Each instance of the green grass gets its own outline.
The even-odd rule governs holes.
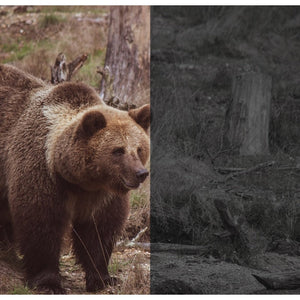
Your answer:
[[[39,6],[41,7],[36,7],[43,13],[50,13],[48,14],[60,12],[61,13],[80,13],[80,12],[96,14],[102,14],[107,12],[110,10],[106,7],[100,6]]]
[[[36,53],[41,49],[46,49],[50,50],[53,48],[53,44],[51,43],[47,40],[42,40],[38,42],[19,40],[17,41],[9,41],[8,43],[0,45],[0,51],[4,53],[8,53],[11,55],[10,56],[3,60],[2,63],[7,63],[17,61],[19,61],[23,59],[27,56],[35,52]]]
[[[75,77],[81,81],[83,81],[87,83],[91,86],[95,88],[99,88],[100,86],[101,78],[102,78],[100,74],[96,73],[96,69],[98,65],[101,69],[104,65],[105,57],[105,49],[96,49],[92,52],[94,53],[89,54],[87,61],[84,64],[78,73],[79,74]]]
[[[17,286],[13,288],[13,289],[9,294],[17,295],[21,295],[32,294],[32,290],[31,292],[30,289],[26,286],[19,285],[21,286]]]
[[[61,23],[65,22],[65,18],[58,16],[54,14],[47,14],[43,16],[39,19],[39,26],[42,28],[46,28],[50,26],[57,25]]]
[[[131,194],[130,200],[130,204],[132,208],[144,208],[148,201],[147,196],[146,194],[140,191],[133,191]]]
[[[15,41],[10,42],[12,43],[2,44],[1,48],[1,52],[8,53],[10,53],[10,56],[2,62],[5,63],[17,60],[21,60],[26,56],[32,52],[34,48],[34,43],[32,42],[25,42],[21,47],[19,41],[15,42]]]
[[[116,255],[116,257],[113,257],[110,262],[108,268],[109,273],[116,276],[125,266],[129,264],[129,262],[127,261],[123,261],[119,259]]]

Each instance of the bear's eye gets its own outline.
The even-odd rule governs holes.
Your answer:
[[[115,148],[112,153],[114,154],[112,155],[120,156],[124,154],[125,154],[125,152],[124,148],[120,147],[116,148]]]
[[[138,155],[140,155],[142,152],[142,148],[140,146],[137,150]]]

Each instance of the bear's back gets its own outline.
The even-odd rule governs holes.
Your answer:
[[[49,88],[48,96],[43,100],[43,106],[52,105],[65,105],[72,109],[77,109],[83,107],[89,107],[104,104],[95,90],[87,85],[82,83],[66,82],[56,85]]]
[[[41,80],[11,65],[3,64],[4,65],[0,65],[0,87],[5,87],[3,86],[10,87],[15,89],[24,90],[30,90],[44,86],[45,86],[45,83]]]

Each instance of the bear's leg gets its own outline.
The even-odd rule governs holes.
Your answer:
[[[7,199],[3,197],[4,198],[0,198],[0,248],[5,249],[10,248],[12,243],[13,243],[13,231],[10,212]]]
[[[21,252],[23,255],[23,262],[25,269],[26,277],[28,284],[31,288],[35,287],[45,293],[56,294],[61,294],[66,293],[61,286],[61,280],[59,272],[59,260],[60,250],[63,234],[66,227],[66,217],[64,214],[64,207],[59,205],[54,205],[54,199],[45,199],[45,196],[30,201],[22,200],[22,203],[26,203],[26,206],[14,205],[12,210],[13,214],[14,227],[16,239],[20,247]],[[45,207],[40,203],[46,203]]]
[[[113,285],[116,283],[116,279],[110,277],[108,270],[108,265],[114,244],[113,241],[114,237],[112,233],[103,230],[99,224],[95,225],[93,221],[89,222],[81,223],[74,223],[73,228],[73,245],[76,256],[86,272],[86,288],[88,292],[93,292],[104,289],[105,286],[109,284]]]

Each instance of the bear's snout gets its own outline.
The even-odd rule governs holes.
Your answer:
[[[138,179],[140,183],[144,182],[146,178],[149,174],[148,170],[146,169],[142,169],[136,172],[136,176]]]

